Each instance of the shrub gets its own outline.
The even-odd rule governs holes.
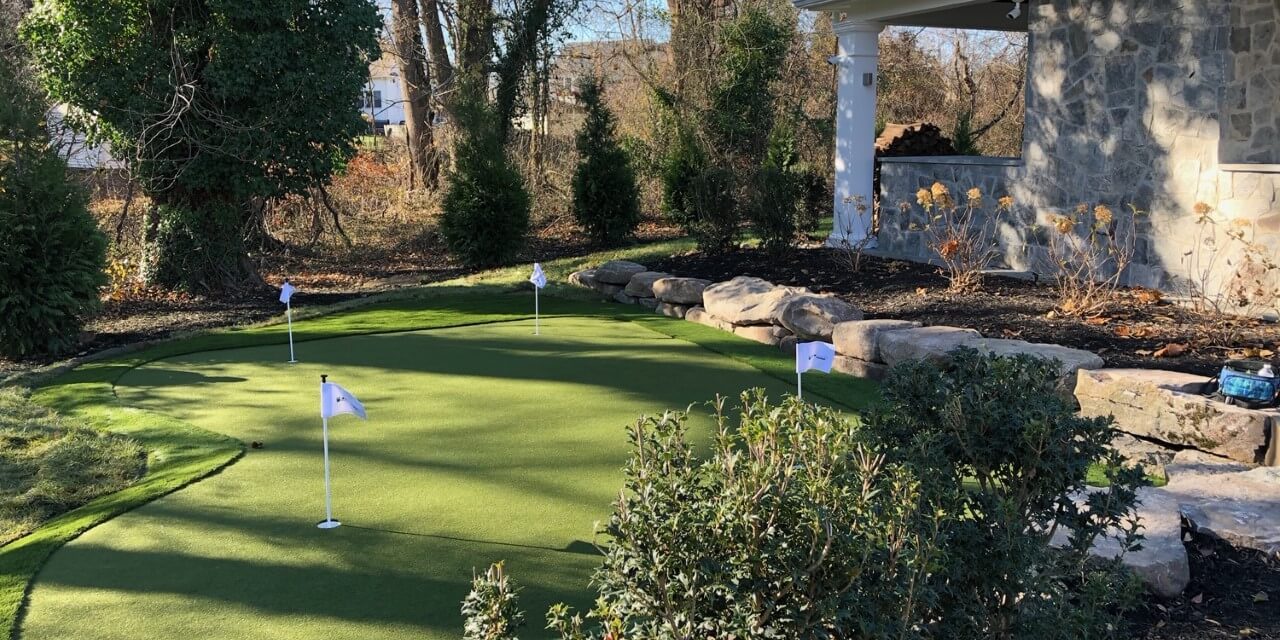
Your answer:
[[[778,166],[766,165],[757,172],[749,190],[752,196],[749,212],[750,221],[764,249],[776,253],[790,248],[793,244],[797,234],[800,211],[799,202],[801,184],[798,176]]]
[[[523,246],[529,223],[530,201],[519,172],[512,166],[503,148],[491,108],[478,99],[460,99],[458,111],[461,129],[455,149],[456,165],[442,203],[441,232],[451,253],[465,265],[473,267],[495,266],[511,262]]]
[[[595,579],[602,602],[592,617],[599,620],[607,637],[673,638],[786,638],[853,637],[868,629],[885,636],[908,633],[917,616],[912,611],[924,605],[919,588],[936,551],[931,513],[920,508],[920,489],[902,466],[885,464],[882,456],[864,446],[857,427],[835,411],[791,400],[773,406],[759,390],[744,394],[738,423],[733,425],[717,403],[717,436],[706,458],[689,442],[685,414],[671,413],[637,422],[630,432],[634,452],[625,467],[625,486],[607,529],[612,541]],[[583,637],[582,620],[561,606],[552,609],[550,624],[567,638]]]
[[[1185,273],[1178,284],[1196,310],[1216,317],[1216,322],[1205,323],[1207,332],[1214,338],[1229,344],[1237,341],[1240,325],[1233,316],[1256,316],[1268,311],[1280,311],[1280,266],[1273,251],[1259,240],[1255,223],[1245,218],[1223,219],[1216,215],[1214,208],[1204,203],[1196,203],[1196,227],[1191,250],[1182,256]]]
[[[524,623],[524,615],[518,608],[518,590],[505,573],[503,562],[499,562],[490,566],[485,573],[474,577],[471,590],[462,603],[461,612],[465,619],[464,628],[464,640],[517,640],[516,633]]]
[[[0,248],[0,354],[16,357],[63,353],[76,345],[83,317],[99,307],[99,288],[106,284],[105,267],[106,242],[86,208],[86,195],[67,180],[65,163],[49,147],[47,133],[42,126],[43,110],[33,90],[18,77],[9,60],[0,60]]]
[[[685,227],[696,240],[699,249],[709,252],[720,252],[731,248],[738,234],[740,222],[738,215],[734,175],[730,170],[718,167],[705,167],[702,172],[691,176],[687,187],[686,200],[688,218]]]
[[[1120,614],[1135,594],[1134,582],[1113,562],[1092,561],[1087,552],[1100,535],[1113,535],[1128,549],[1139,541],[1133,515],[1137,488],[1146,482],[1141,468],[1127,466],[1111,446],[1111,419],[1079,417],[1060,392],[1059,362],[1023,356],[1008,358],[983,355],[971,349],[960,349],[943,366],[921,361],[905,363],[892,370],[883,386],[883,402],[866,416],[866,433],[889,464],[909,467],[920,481],[926,505],[951,515],[942,520],[938,535],[946,549],[929,576],[930,605],[921,614],[930,638],[1100,638],[1120,633]],[[1106,469],[1111,488],[1079,502],[1088,469],[1098,463]],[[1067,549],[1058,550],[1049,542],[1058,527],[1071,532]]]
[[[1093,560],[1087,553],[1099,536],[1110,535],[1132,549],[1140,538],[1133,516],[1137,489],[1144,481],[1142,469],[1127,467],[1110,447],[1111,420],[1080,418],[1058,391],[1060,363],[1023,356],[1003,359],[961,349],[944,365],[913,361],[896,367],[885,382],[883,402],[854,424],[837,412],[792,399],[771,405],[760,390],[744,393],[737,425],[728,424],[722,399],[715,404],[718,429],[705,457],[689,442],[684,413],[640,420],[630,431],[633,452],[625,467],[625,485],[606,530],[611,540],[594,579],[600,598],[586,619],[562,605],[551,608],[548,625],[566,639],[609,638],[911,638],[936,640],[1105,638],[1122,635],[1121,617],[1136,592],[1136,582],[1116,561]],[[1111,489],[1080,498],[1088,468],[1099,462],[1106,468]],[[485,609],[515,619],[494,595]],[[1069,533],[1058,549],[1050,542],[1059,527]]]
[[[633,233],[640,220],[639,196],[634,173],[628,155],[619,144],[616,137],[614,116],[603,102],[603,89],[599,78],[587,77],[580,85],[580,98],[586,109],[586,120],[577,137],[577,147],[580,157],[573,179],[573,210],[576,219],[598,243],[615,245]]]
[[[0,545],[27,533],[49,518],[79,506],[98,496],[120,490],[130,484],[145,471],[145,452],[137,442],[122,436],[105,434],[66,425],[53,413],[27,399],[25,394],[14,389],[0,389],[0,468],[4,481],[0,486]]]
[[[707,162],[704,154],[690,133],[683,129],[677,129],[670,138],[670,142],[661,159],[659,177],[662,189],[662,211],[667,218],[687,230],[696,213],[692,211],[690,195],[691,184],[705,169]]]
[[[926,213],[926,223],[918,228],[925,233],[926,244],[943,262],[946,276],[953,291],[969,291],[981,285],[982,274],[998,257],[996,231],[999,213],[1007,212],[1012,205],[1012,199],[1007,196],[1001,198],[993,210],[986,210],[983,197],[978,188],[970,188],[962,202],[954,198],[946,185],[936,181],[930,188],[918,190],[917,201]],[[901,207],[905,212],[910,206],[904,202]]]
[[[1071,214],[1055,216],[1051,221],[1054,228],[1050,233],[1047,248],[1055,278],[1059,311],[1071,316],[1084,316],[1096,313],[1113,300],[1128,266],[1132,261],[1136,245],[1135,220],[1141,213],[1134,207],[1129,215],[1118,216],[1108,206],[1101,204],[1092,207],[1081,203]]]

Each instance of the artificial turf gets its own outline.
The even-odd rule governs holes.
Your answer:
[[[550,301],[544,335],[533,337],[528,320],[490,324],[523,316],[528,296],[487,292],[394,301],[365,310],[298,323],[300,365],[285,366],[279,328],[224,332],[73,372],[42,391],[41,398],[67,412],[108,412],[108,428],[137,431],[141,425],[191,437],[188,445],[168,451],[153,442],[153,474],[185,463],[189,482],[236,458],[240,441],[264,443],[216,475],[92,529],[53,556],[36,580],[19,634],[24,638],[298,638],[316,636],[375,638],[457,638],[462,625],[457,610],[473,571],[502,558],[522,584],[535,630],[548,603],[588,604],[594,522],[607,518],[627,450],[624,427],[638,416],[761,385],[777,396],[790,391],[790,362],[776,351],[702,326],[582,302]],[[333,424],[335,502],[344,527],[324,533],[311,525],[322,516],[317,389],[319,373],[327,373],[363,399],[372,416],[367,424],[345,416]],[[816,376],[806,389],[856,408],[869,400],[875,386],[849,378]],[[32,562],[13,564],[8,546],[0,548],[0,574],[17,580]],[[66,518],[85,527],[95,519],[77,511]],[[180,486],[175,479],[130,507]],[[84,510],[99,515],[106,506],[95,501]],[[409,328],[455,326],[425,331],[385,333]],[[705,409],[695,410],[705,431]]]

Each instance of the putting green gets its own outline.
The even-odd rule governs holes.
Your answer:
[[[539,337],[527,321],[313,341],[297,345],[301,364],[286,365],[280,345],[198,353],[156,361],[127,372],[116,385],[123,404],[161,412],[213,431],[265,444],[219,474],[98,526],[55,553],[38,575],[21,628],[24,640],[98,639],[459,638],[462,632],[458,609],[474,571],[503,558],[524,588],[521,601],[531,617],[527,637],[542,637],[542,613],[557,600],[583,607],[592,599],[587,580],[599,560],[590,545],[595,523],[608,517],[628,448],[624,428],[640,414],[675,409],[758,385],[779,397],[793,388],[733,359],[623,320],[563,317],[545,320]],[[335,513],[345,526],[324,532],[312,525],[323,516],[318,390],[321,372],[359,396],[369,411],[368,423],[344,415],[331,422]],[[704,437],[710,430],[705,408],[697,408],[695,424]]]

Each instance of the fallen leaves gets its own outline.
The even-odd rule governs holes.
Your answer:
[[[1160,291],[1151,289],[1138,289],[1134,291],[1134,298],[1139,302],[1145,304],[1152,305],[1161,303],[1163,300],[1163,295]]]
[[[1180,356],[1188,351],[1187,345],[1179,343],[1169,343],[1156,351],[1151,355],[1155,358],[1175,358]]]
[[[1113,330],[1114,336],[1125,338],[1145,338],[1150,337],[1156,333],[1155,329],[1148,325],[1117,325]]]
[[[1258,603],[1269,602],[1269,594],[1265,591],[1261,591],[1253,595],[1253,602]]]
[[[1274,350],[1261,347],[1247,347],[1242,349],[1231,351],[1227,356],[1232,359],[1269,359],[1277,355]]]
[[[1093,326],[1101,326],[1106,324],[1111,321],[1111,317],[1099,316],[1095,316],[1084,319],[1085,324]]]

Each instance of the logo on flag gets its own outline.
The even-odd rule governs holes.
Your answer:
[[[532,274],[528,280],[535,285],[538,289],[544,288],[547,284],[547,278],[540,264],[541,263],[535,263]]]
[[[321,392],[321,409],[322,417],[327,419],[342,414],[350,414],[355,415],[362,419],[367,419],[365,408],[354,395],[339,385],[333,383],[323,382]]]
[[[796,372],[801,373],[815,369],[827,373],[831,371],[836,353],[833,345],[825,342],[808,342],[806,343],[798,343],[796,347]]]
[[[289,304],[292,296],[296,290],[294,286],[286,280],[282,285],[279,299],[281,303]]]

